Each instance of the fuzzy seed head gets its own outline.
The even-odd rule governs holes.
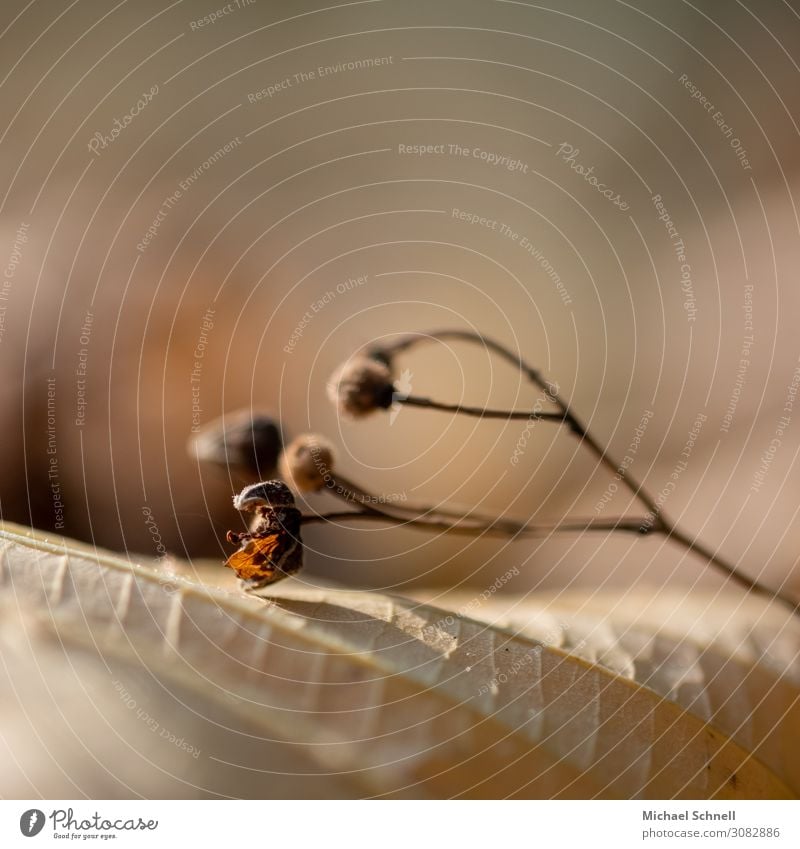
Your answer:
[[[282,477],[299,492],[315,492],[323,488],[333,472],[334,454],[331,444],[322,437],[315,434],[305,434],[294,439],[284,450],[279,462],[279,470]]]
[[[242,512],[250,512],[259,511],[269,508],[294,507],[295,502],[292,493],[283,481],[271,480],[261,482],[247,486],[233,498],[234,508]]]
[[[331,378],[327,386],[329,399],[344,413],[355,418],[363,417],[379,409],[388,409],[393,401],[394,388],[391,370],[385,362],[363,356],[356,356],[338,369]]]

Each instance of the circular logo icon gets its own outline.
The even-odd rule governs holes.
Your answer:
[[[40,809],[31,809],[24,812],[20,818],[20,829],[22,834],[28,837],[32,837],[38,835],[44,826],[45,822],[45,815]]]

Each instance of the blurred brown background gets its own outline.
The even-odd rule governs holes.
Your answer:
[[[671,479],[699,413],[707,417],[664,505],[664,513],[776,585],[789,577],[797,561],[800,407],[786,409],[800,355],[797,329],[800,8],[796,2],[728,3],[502,2],[209,3],[4,3],[2,68],[0,366],[4,474],[0,486],[2,516],[137,554],[156,554],[143,509],[148,508],[167,549],[179,556],[225,557],[224,531],[239,524],[229,498],[240,482],[198,467],[184,448],[192,426],[241,407],[271,409],[289,436],[315,429],[335,441],[341,471],[379,491],[435,501],[451,500],[545,520],[591,514],[610,481],[589,454],[551,426],[536,426],[517,465],[510,463],[525,423],[482,422],[411,409],[358,422],[342,421],[324,395],[333,368],[364,343],[405,331],[447,327],[473,328],[500,339],[546,371],[616,458],[623,457],[645,412],[654,412],[630,470],[657,494]],[[660,540],[589,536],[507,543],[362,527],[308,530],[308,574],[386,588],[464,583],[484,586],[514,565],[522,571],[512,588],[694,583],[701,564]],[[536,396],[512,370],[476,349],[427,346],[404,360],[415,395],[525,409]],[[627,209],[603,197],[571,164],[587,168]],[[622,490],[602,514],[621,513],[631,504]],[[455,209],[498,223],[495,228],[458,220]],[[675,226],[671,234],[652,198],[658,194]],[[428,156],[401,152],[406,145],[436,145]],[[483,152],[516,162],[512,170],[480,157]],[[305,316],[322,297],[329,301],[294,335]],[[366,282],[338,293],[337,284],[366,275]]]

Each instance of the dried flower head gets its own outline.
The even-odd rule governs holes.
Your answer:
[[[395,389],[390,368],[384,361],[359,354],[348,361],[333,374],[327,386],[329,399],[344,413],[356,418],[365,416],[379,409],[388,409],[393,403]]]
[[[334,453],[331,444],[321,436],[312,433],[302,435],[293,440],[284,450],[279,462],[279,470],[282,477],[299,492],[315,492],[323,488],[330,479],[334,463]]]
[[[303,567],[303,549],[300,533],[302,518],[300,511],[296,509],[291,491],[282,481],[272,480],[254,484],[244,488],[233,500],[235,508],[243,512],[253,512],[257,514],[258,520],[250,533],[227,532],[227,540],[241,547],[225,561],[227,566],[235,571],[248,591],[256,590],[287,577]]]
[[[272,417],[265,413],[244,409],[217,419],[204,426],[194,437],[190,447],[199,460],[254,475],[261,478],[274,476],[283,444],[280,427]]]
[[[294,497],[289,488],[283,481],[275,480],[261,482],[247,486],[239,493],[233,497],[234,508],[242,512],[269,512],[284,507],[294,507],[295,503]]]

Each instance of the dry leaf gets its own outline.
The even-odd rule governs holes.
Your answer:
[[[797,668],[754,636],[744,653],[731,652],[724,642],[676,638],[675,630],[634,627],[621,616],[572,617],[562,603],[506,609],[500,622],[482,605],[468,617],[412,600],[364,592],[315,589],[287,580],[263,600],[203,584],[190,577],[139,564],[84,546],[7,526],[0,534],[0,584],[6,603],[23,604],[60,646],[54,660],[52,638],[32,642],[33,661],[16,651],[16,677],[33,664],[30,677],[43,686],[18,699],[18,710],[28,711],[32,697],[44,711],[56,711],[64,689],[49,691],[47,677],[55,663],[77,664],[71,679],[88,688],[101,678],[106,685],[90,733],[92,744],[121,737],[129,742],[128,758],[163,776],[153,793],[111,746],[93,754],[94,767],[81,790],[91,796],[99,784],[150,795],[474,797],[779,798],[794,796],[800,784],[791,756],[797,752]],[[15,759],[29,751],[24,732],[9,738],[3,706],[5,742]],[[72,755],[55,752],[65,787],[72,786]],[[35,796],[41,788],[5,781],[5,795]],[[33,628],[27,618],[15,626],[22,646]],[[129,699],[149,706],[144,719],[127,706]],[[798,631],[783,627],[782,639],[793,640]]]

